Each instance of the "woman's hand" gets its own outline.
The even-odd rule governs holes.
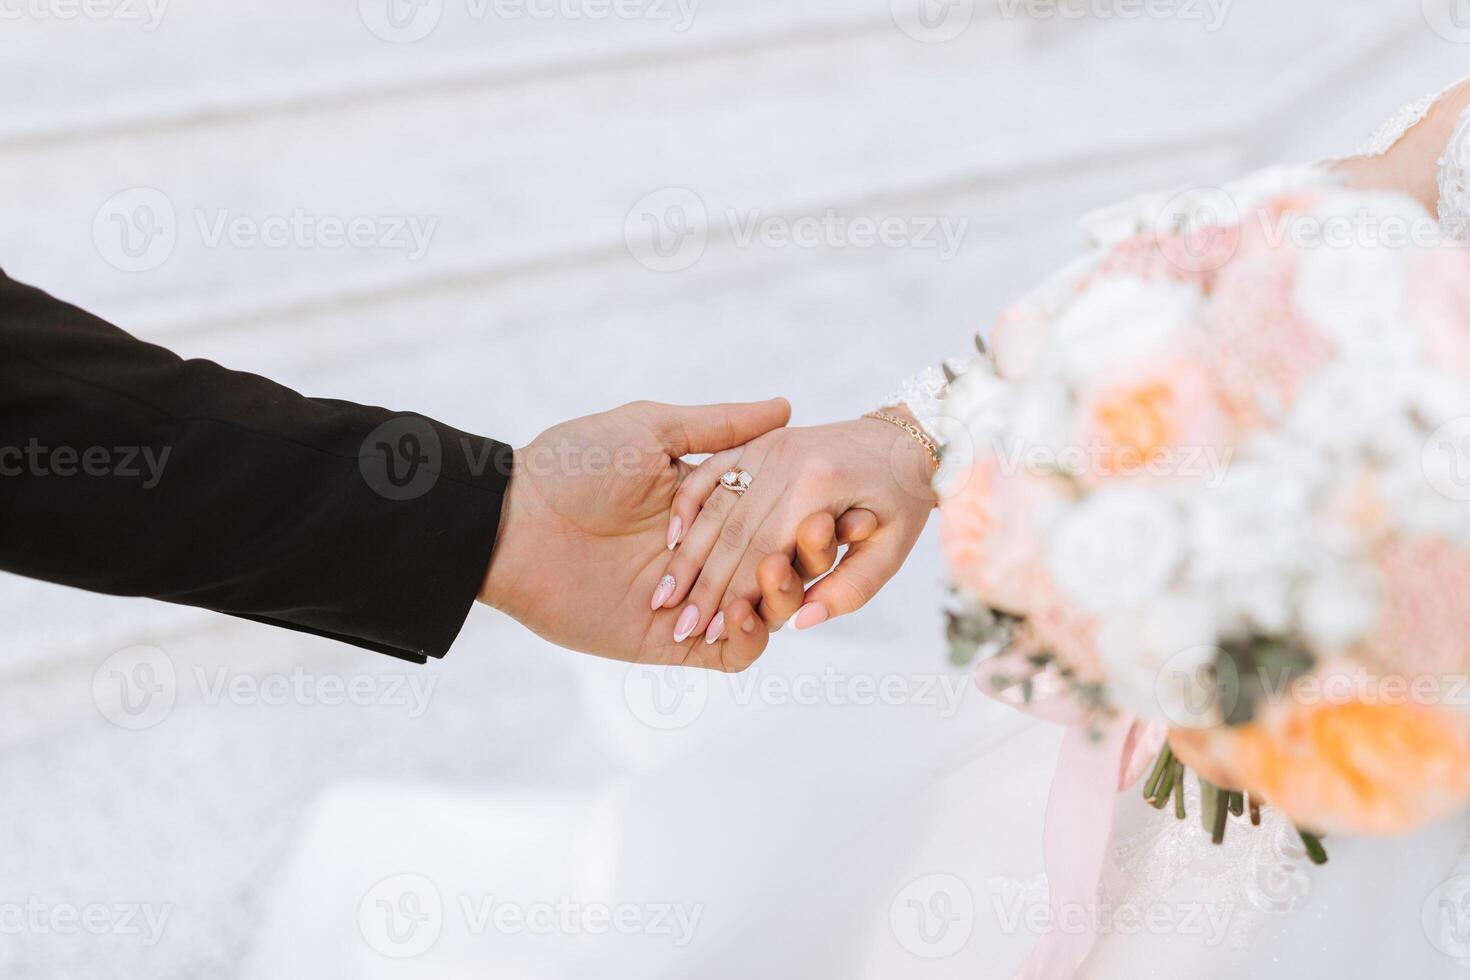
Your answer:
[[[761,601],[760,616],[772,630],[778,628],[795,612],[798,630],[859,609],[894,575],[911,550],[937,500],[930,483],[935,465],[927,449],[900,428],[882,420],[866,418],[832,425],[772,431],[740,448],[715,454],[684,481],[675,496],[668,538],[676,553],[651,598],[654,609],[683,607],[674,629],[675,643],[701,636],[708,643],[717,643],[725,632],[728,610]],[[723,473],[743,470],[752,476],[750,488],[741,495],[720,485]],[[841,544],[851,548],[836,570],[803,594],[802,583],[830,569]]]

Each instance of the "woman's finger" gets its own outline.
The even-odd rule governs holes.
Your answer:
[[[857,611],[875,596],[900,568],[913,544],[903,544],[903,536],[894,535],[875,537],[851,546],[836,569],[807,591],[804,605],[797,614],[795,624],[798,630],[811,628],[832,618]]]
[[[796,557],[794,565],[789,555],[777,552],[762,557],[755,570],[756,587],[760,594],[759,615],[771,632],[779,631],[804,604],[804,584],[827,573],[835,565],[839,545],[866,539],[877,526],[877,518],[866,510],[852,510],[834,522],[829,513],[811,514],[801,522],[796,531]],[[737,573],[736,586],[742,577]]]
[[[732,603],[724,611],[722,638],[713,644],[706,644],[701,640],[688,647],[690,659],[701,666],[729,673],[738,673],[747,669],[762,655],[769,641],[769,633],[749,601],[741,600]]]
[[[733,468],[740,461],[742,449],[737,448],[715,454],[696,466],[682,480],[674,496],[667,536],[667,547],[671,552],[681,543],[688,529],[692,527],[703,506],[718,487],[723,473]]]
[[[757,485],[745,494],[722,526],[713,547],[703,562],[680,619],[680,629],[693,625],[694,631],[712,642],[718,638],[722,624],[716,614],[733,599],[758,600],[759,592],[755,580],[755,564],[766,554],[777,549],[771,546],[765,533],[771,512],[779,506],[780,488],[769,482],[763,485],[757,480]],[[745,573],[739,588],[731,589],[742,569]],[[757,539],[767,543],[752,550]]]
[[[655,608],[671,608],[684,604],[723,537],[739,530],[746,522],[759,520],[759,515],[771,502],[765,502],[755,509],[756,516],[747,516],[752,509],[750,501],[758,496],[761,489],[758,483],[743,495],[717,486],[708,497],[678,547],[653,597]],[[704,632],[719,607],[719,603],[706,601],[704,605],[690,604],[696,611],[691,614],[686,607],[676,622],[676,642],[682,642],[689,636]],[[756,472],[763,454],[760,450],[748,448],[743,455],[723,469],[746,469]],[[737,522],[734,531],[726,530],[731,521]]]
[[[687,597],[726,520],[739,501],[737,496],[727,491],[717,490],[704,503],[688,530],[684,533],[652,598],[653,609],[672,608]]]
[[[785,550],[751,547],[743,558],[728,588],[726,599],[747,599],[761,602],[757,612],[771,633],[779,630],[802,607],[804,583],[827,573],[835,564],[838,552],[837,522],[826,512],[808,515],[796,528],[794,544]],[[778,516],[768,522],[754,538],[755,542],[780,540],[767,532],[771,525],[780,526],[781,520]],[[706,636],[715,635],[713,625]]]

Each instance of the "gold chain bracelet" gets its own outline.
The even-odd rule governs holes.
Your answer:
[[[920,444],[926,451],[934,462],[936,469],[942,465],[942,460],[939,448],[932,438],[917,425],[898,416],[880,412],[866,413],[863,417],[888,423],[899,428]]]

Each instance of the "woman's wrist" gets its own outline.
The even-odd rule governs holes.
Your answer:
[[[940,466],[940,450],[919,424],[915,416],[906,406],[896,405],[863,416],[861,421],[873,426],[881,426],[891,433],[893,439],[889,457],[895,479],[906,493],[923,501],[928,506],[938,506],[938,495],[933,485],[933,479]]]
[[[895,406],[866,414],[862,417],[890,424],[897,428],[925,450],[932,462],[935,472],[942,464],[941,452],[938,445],[919,424],[914,415],[903,406]]]

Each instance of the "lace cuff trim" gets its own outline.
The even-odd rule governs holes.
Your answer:
[[[944,414],[944,401],[948,393],[948,382],[944,369],[937,366],[931,366],[907,379],[898,390],[889,395],[881,407],[904,406],[912,413],[920,426],[942,449],[947,442],[934,421]],[[951,359],[945,362],[952,375],[959,376],[968,367],[969,361]]]
[[[1438,215],[1444,235],[1452,242],[1470,242],[1470,170],[1470,109],[1461,118],[1443,156],[1438,162],[1438,178],[1439,194]],[[1462,79],[1438,93],[1402,108],[1384,124],[1357,152],[1363,156],[1380,156],[1388,152],[1415,126],[1424,121],[1432,109],[1448,95],[1466,82]]]

